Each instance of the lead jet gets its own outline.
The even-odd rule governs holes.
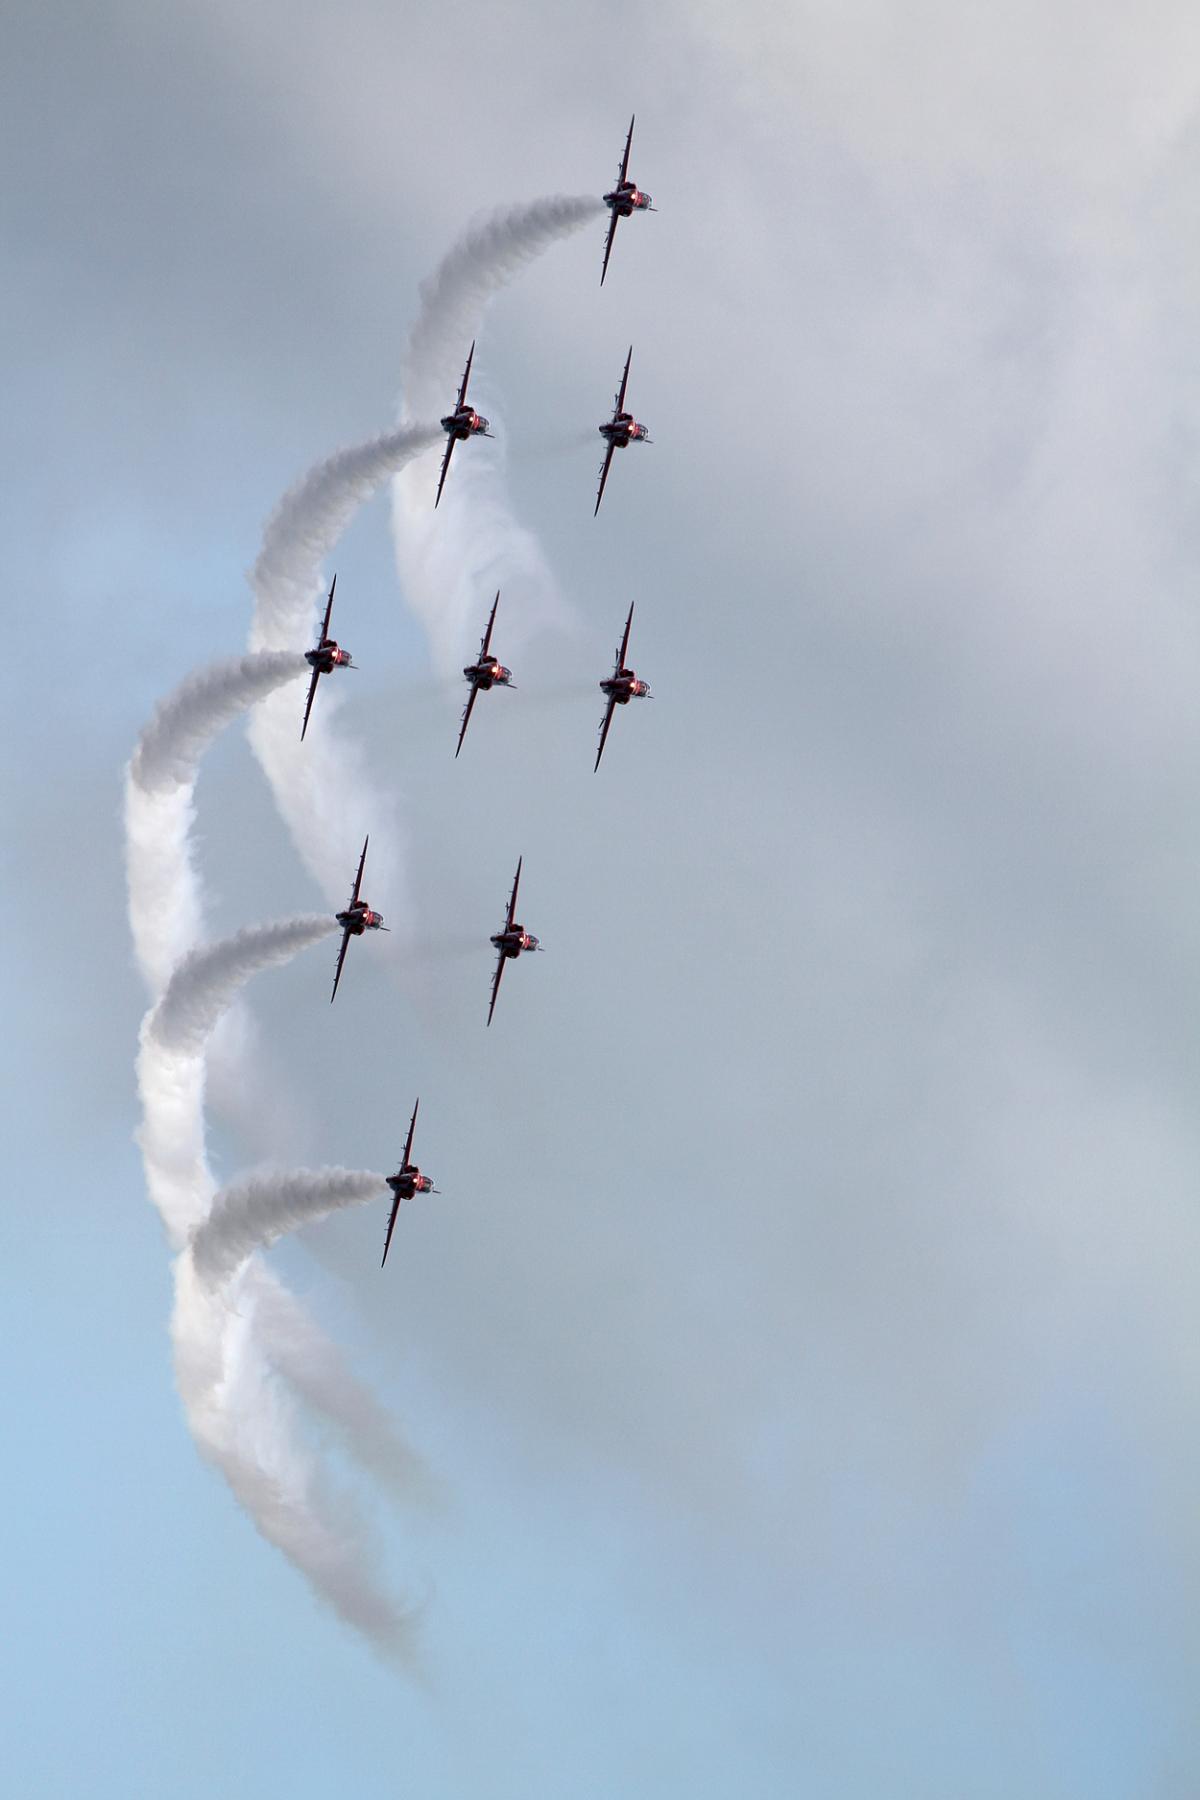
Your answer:
[[[318,644],[311,650],[305,653],[305,659],[313,670],[308,692],[300,739],[304,739],[319,679],[322,674],[330,674],[335,667],[354,668],[350,652],[342,648],[329,634],[329,627],[336,581],[336,573],[332,580]]]
[[[449,436],[441,470],[435,502],[435,509],[440,500],[453,450],[457,441],[464,441],[472,435],[490,436],[489,421],[466,404],[466,394],[475,345],[473,340],[462,380],[455,411],[441,419],[440,424]]]
[[[618,220],[623,217],[630,217],[635,210],[653,210],[650,195],[642,192],[627,177],[634,123],[632,118],[617,183],[614,189],[603,196],[604,204],[610,208],[611,214],[602,268],[601,285],[604,283]]]
[[[351,895],[346,909],[336,914],[336,919],[343,932],[342,941],[338,955],[331,1002],[335,999],[350,938],[363,935],[367,930],[389,929],[383,924],[382,915],[372,910],[365,899],[361,897],[361,885],[369,837],[364,839],[364,844]]]
[[[632,698],[653,698],[649,683],[637,677],[634,671],[625,664],[634,608],[631,602],[621,643],[616,653],[613,675],[598,684],[607,697],[606,711],[600,729],[600,741],[593,772],[598,770],[616,705],[626,705]]]
[[[519,858],[505,923],[501,933],[491,935],[490,941],[499,951],[498,961],[493,983],[487,1023],[490,1026],[506,961],[517,958],[523,951],[537,951],[542,949],[536,936],[529,933],[515,920],[515,907],[523,858]]]
[[[598,514],[614,451],[635,442],[650,442],[647,426],[637,422],[624,406],[632,352],[630,347],[619,389],[615,397],[613,418],[597,428],[606,441],[606,453],[601,471],[594,516]]]
[[[459,754],[475,700],[479,692],[489,690],[495,685],[512,686],[512,672],[488,653],[499,599],[498,590],[481,643],[479,656],[475,664],[463,668],[463,676],[472,686],[463,714],[455,757]]]
[[[392,1191],[393,1202],[388,1223],[381,1267],[385,1265],[399,1208],[402,1201],[413,1198],[417,1193],[438,1192],[429,1176],[425,1175],[411,1159],[415,1123],[419,1102],[419,1097],[413,1111],[401,1166],[396,1173],[385,1178],[386,1184]]]

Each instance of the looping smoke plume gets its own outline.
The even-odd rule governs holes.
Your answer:
[[[162,997],[148,1020],[147,1032],[163,1049],[187,1055],[199,1054],[238,990],[262,969],[285,962],[338,929],[336,920],[327,914],[313,914],[242,929],[220,942],[193,950],[177,966]]]
[[[192,1236],[191,1249],[198,1277],[210,1288],[228,1282],[256,1250],[265,1248],[282,1236],[344,1208],[380,1198],[386,1191],[385,1178],[378,1173],[334,1167],[317,1170],[267,1170],[251,1173],[231,1183],[216,1196],[205,1219]]]
[[[249,739],[300,857],[331,902],[341,892],[364,837],[374,828],[378,847],[372,868],[391,904],[403,917],[405,896],[400,890],[399,827],[376,788],[360,748],[338,739],[330,727],[337,695],[323,692],[304,746],[299,742],[299,723],[281,694],[259,705],[249,725]],[[323,562],[355,515],[385,481],[419,453],[442,439],[440,427],[405,422],[398,429],[335,453],[304,475],[284,496],[269,519],[251,578],[256,605],[250,635],[251,649],[292,647],[306,640],[321,587]]]
[[[217,662],[190,675],[157,708],[141,735],[130,764],[130,779],[149,793],[193,782],[200,759],[216,736],[242,712],[284,684],[308,672],[304,656],[299,650],[261,651]]]
[[[190,860],[190,835],[194,817],[193,792],[201,757],[215,739],[239,714],[306,671],[305,661],[299,653],[268,652],[221,660],[189,675],[157,708],[141,735],[125,775],[125,806],[128,902],[135,949],[144,979],[153,995],[162,991],[173,967],[200,937],[201,915],[198,884]]]
[[[319,585],[322,562],[361,506],[412,457],[441,440],[441,427],[415,424],[409,418],[399,428],[358,445],[342,449],[311,469],[285,494],[268,521],[251,579],[257,607],[250,636],[252,649],[292,647],[306,631]]]
[[[238,1287],[235,1311],[226,1292],[209,1288],[197,1279],[190,1253],[176,1259],[172,1332],[177,1380],[189,1427],[201,1453],[220,1471],[264,1538],[282,1551],[345,1622],[363,1635],[382,1656],[413,1667],[415,1615],[381,1590],[376,1574],[378,1551],[350,1495],[333,1489],[299,1434],[294,1413],[261,1351],[266,1334],[256,1308],[256,1287],[247,1281]]]
[[[419,289],[420,311],[411,332],[402,372],[404,418],[437,415],[447,379],[457,381],[487,301],[549,247],[605,213],[605,203],[595,195],[546,197],[486,214],[474,219]]]
[[[393,535],[398,574],[407,599],[427,629],[438,668],[448,674],[461,662],[461,647],[477,627],[484,594],[500,585],[520,594],[520,612],[506,616],[506,641],[517,646],[536,629],[563,625],[567,613],[538,539],[513,517],[503,474],[503,446],[497,443],[483,459],[475,446],[460,446],[436,520],[432,508],[433,474],[426,461],[415,463],[393,482]],[[592,196],[557,196],[498,211],[472,223],[420,289],[421,307],[409,339],[402,372],[402,418],[433,413],[451,397],[489,300],[534,258],[605,211],[602,201]]]
[[[429,1507],[442,1502],[442,1490],[422,1458],[404,1440],[391,1417],[367,1387],[355,1377],[339,1348],[321,1331],[297,1299],[266,1265],[256,1259],[247,1264],[241,1277],[241,1292],[252,1294],[260,1341],[276,1373],[288,1384],[309,1415],[325,1423],[360,1467],[377,1478],[401,1504]]]

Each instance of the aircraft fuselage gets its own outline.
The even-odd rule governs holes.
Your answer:
[[[351,653],[342,648],[333,640],[328,640],[304,654],[309,665],[323,674],[329,674],[336,666],[349,666],[351,662]]]
[[[463,677],[475,687],[484,691],[490,690],[493,685],[508,685],[511,681],[512,672],[495,659],[489,658],[463,668]]]
[[[447,435],[460,441],[466,440],[470,435],[489,435],[489,421],[473,409],[464,405],[453,414],[444,416],[440,422]]]
[[[598,430],[614,448],[624,448],[632,442],[648,440],[648,427],[634,420],[632,415],[621,413],[616,419],[600,425]]]
[[[527,932],[517,923],[504,932],[492,935],[490,942],[507,958],[516,958],[524,951],[535,951],[540,947],[537,937]]]
[[[382,928],[383,922],[382,915],[370,909],[366,902],[359,902],[354,906],[336,914],[337,924],[352,935],[362,935],[365,931]]]
[[[433,1191],[433,1183],[431,1178],[421,1173],[419,1168],[404,1169],[386,1178],[386,1183],[397,1200],[412,1199],[416,1194]]]
[[[631,669],[599,682],[601,690],[617,704],[626,704],[633,698],[649,697],[651,689],[649,683],[636,677]]]
[[[651,206],[651,196],[640,191],[632,181],[624,181],[617,188],[603,196],[604,203],[620,217],[629,217],[636,210],[648,210]]]

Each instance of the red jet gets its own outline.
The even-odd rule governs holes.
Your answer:
[[[641,192],[628,177],[628,169],[634,122],[632,118],[616,187],[603,196],[604,204],[610,208],[612,214],[606,242],[601,279],[603,285],[608,265],[618,220],[623,217],[630,217],[635,210],[653,210],[650,195]]]
[[[385,1178],[387,1186],[393,1191],[393,1202],[387,1229],[381,1267],[385,1265],[399,1208],[402,1201],[413,1198],[417,1193],[438,1192],[429,1176],[423,1174],[411,1160],[412,1145],[419,1102],[419,1097],[413,1111],[401,1166],[396,1173]]]
[[[363,935],[366,930],[388,929],[383,923],[382,915],[371,910],[366,900],[360,897],[360,892],[369,836],[364,842],[352,893],[346,909],[336,914],[336,920],[344,933],[338,956],[331,1000],[335,999],[350,938]]]
[[[473,706],[478,693],[489,690],[495,685],[512,686],[512,672],[489,654],[490,641],[500,595],[498,590],[481,644],[479,656],[475,664],[463,668],[463,676],[471,685],[471,691],[464,710],[456,753],[456,759],[461,748]]]
[[[330,674],[335,667],[354,668],[349,651],[342,648],[328,634],[336,580],[335,574],[330,588],[319,640],[315,648],[305,653],[305,659],[313,670],[309,688],[300,738],[304,739],[312,708],[318,681],[322,674]]]
[[[439,480],[435,507],[439,504],[453,449],[458,441],[464,441],[472,435],[491,436],[488,420],[465,404],[466,394],[475,345],[473,341],[470,351],[461,384],[455,412],[440,419],[441,426],[449,436]]]
[[[517,958],[523,951],[538,951],[542,948],[537,937],[525,931],[521,925],[515,921],[515,907],[523,858],[519,858],[505,923],[501,933],[492,935],[489,941],[498,949],[499,957],[493,983],[487,1023],[490,1025],[506,960]]]
[[[612,420],[598,426],[599,433],[606,438],[606,453],[600,476],[599,488],[594,513],[598,514],[614,451],[635,442],[650,442],[647,426],[637,422],[624,406],[632,352],[630,347],[620,386],[616,396]]]
[[[632,698],[653,698],[649,683],[637,677],[634,671],[625,665],[633,611],[631,603],[621,644],[617,651],[613,675],[598,684],[607,697],[607,706],[600,730],[600,741],[593,772],[598,770],[616,705],[626,705]]]

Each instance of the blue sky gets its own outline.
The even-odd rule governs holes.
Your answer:
[[[7,575],[17,642],[8,667],[10,1195],[3,1226],[9,1579],[4,1758],[19,1793],[688,1794],[1170,1800],[1196,1791],[1196,828],[1196,20],[1179,5],[972,16],[950,6],[774,9],[478,7],[113,5],[16,15],[4,75]],[[264,976],[251,995],[269,1107],[249,1126],[213,1096],[209,1152],[222,1179],[261,1157],[390,1169],[419,1091],[423,1158],[445,1196],[405,1211],[382,1279],[383,1201],[282,1244],[270,1258],[388,1406],[439,1481],[440,1508],[395,1510],[333,1452],[331,1466],[371,1516],[388,1582],[422,1604],[423,1680],[399,1678],[317,1604],[195,1453],[171,1379],[169,1255],[141,1180],[133,1058],[144,1001],[123,912],[120,771],[154,702],[198,663],[242,649],[251,610],[245,577],[274,501],[313,461],[390,424],[419,284],[477,209],[607,186],[636,107],[635,172],[661,211],[623,225],[601,294],[602,223],[552,249],[491,306],[476,358],[480,404],[499,432],[478,473],[540,549],[565,629],[523,632],[517,560],[501,608],[520,692],[482,701],[457,766],[453,631],[398,575],[386,495],[337,548],[339,628],[363,669],[330,718],[363,748],[403,856],[407,944],[357,945],[331,1017],[326,946]],[[213,932],[324,905],[236,728],[204,761],[197,837]],[[593,779],[598,690],[629,602],[655,705],[621,715]],[[488,937],[523,851],[528,922],[549,953],[511,972],[487,1034]],[[599,421],[632,340],[636,408],[656,442],[623,458],[593,522]]]

